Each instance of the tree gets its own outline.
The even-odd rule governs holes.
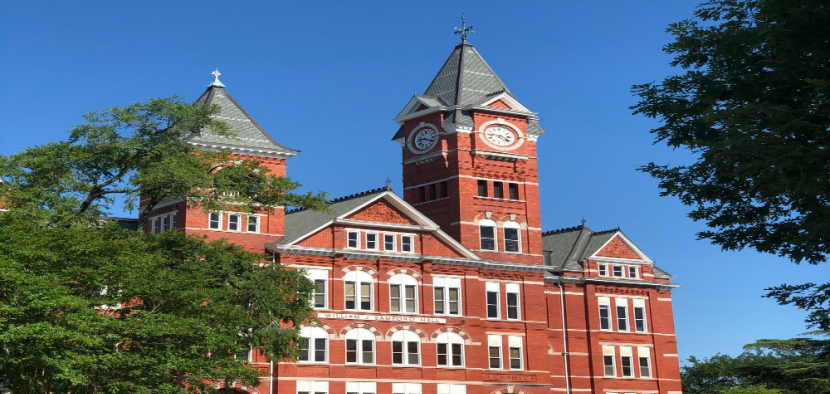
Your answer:
[[[687,366],[682,367],[682,383],[684,393],[697,394],[822,394],[830,392],[830,340],[813,338],[795,338],[784,340],[761,340],[744,346],[744,352],[736,357],[719,354],[702,360],[690,356]],[[827,332],[809,333],[818,336],[828,336]]]
[[[72,128],[68,140],[34,147],[10,156],[0,156],[0,173],[8,182],[0,183],[0,195],[7,196],[6,204],[17,209],[31,208],[31,213],[45,216],[42,220],[53,223],[63,223],[93,218],[102,214],[121,198],[127,209],[134,209],[139,195],[145,196],[149,202],[138,214],[142,224],[146,221],[151,210],[163,200],[187,198],[192,203],[210,211],[220,210],[228,204],[234,204],[234,210],[254,211],[273,206],[302,206],[314,209],[325,209],[325,193],[291,194],[301,184],[269,174],[269,169],[256,160],[232,158],[229,151],[213,152],[199,150],[182,139],[184,135],[209,130],[227,136],[236,135],[226,124],[214,117],[219,111],[218,106],[202,107],[191,105],[175,98],[158,99],[89,113],[84,116],[86,123]]]
[[[666,78],[660,83],[635,84],[633,91],[641,100],[632,107],[634,113],[661,120],[661,124],[651,131],[656,137],[656,143],[689,150],[697,157],[692,164],[675,166],[650,163],[640,168],[659,180],[662,196],[674,196],[693,208],[689,214],[692,219],[704,221],[710,229],[697,235],[727,250],[739,250],[747,247],[789,258],[794,262],[824,263],[830,249],[830,121],[830,3],[818,0],[712,0],[701,5],[694,13],[696,18],[672,24],[667,30],[676,38],[663,49],[674,57],[672,65],[683,69],[684,73]],[[830,330],[830,296],[825,287],[809,283],[795,286],[782,285],[769,294],[783,304],[792,303],[811,312],[809,324]]]
[[[207,383],[219,381],[239,381],[251,386],[256,385],[258,372],[245,367],[246,360],[234,358],[234,354],[261,348],[270,359],[277,361],[294,356],[299,326],[310,318],[310,293],[313,286],[300,271],[283,269],[278,265],[260,264],[266,256],[245,252],[241,247],[221,241],[208,242],[173,230],[153,235],[122,229],[113,224],[102,227],[45,227],[30,221],[25,213],[11,211],[0,214],[0,313],[0,385],[17,393],[179,393],[188,389],[208,393],[219,391]]]

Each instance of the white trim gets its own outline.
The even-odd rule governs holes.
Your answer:
[[[495,102],[501,100],[507,104],[512,110],[530,113],[536,114],[531,111],[520,103],[514,98],[505,92],[500,94],[493,97],[484,103],[480,104],[480,106],[484,106],[491,107],[490,104]],[[492,107],[498,109],[504,109],[499,107]]]
[[[223,224],[224,212],[208,212],[209,219],[208,222],[208,229],[213,230],[217,230],[224,231]],[[215,214],[219,216],[218,225],[217,229],[211,226],[212,219],[211,221],[211,216]]]
[[[441,138],[439,129],[434,125],[430,123],[422,122],[421,123],[412,130],[411,130],[406,138],[406,144],[408,148],[412,153],[417,154],[422,154],[428,152],[434,148],[439,143]],[[435,139],[432,144],[425,148],[421,149],[414,145],[415,141],[412,140],[425,129],[429,129],[433,131],[435,135]]]
[[[508,151],[518,149],[524,142],[525,136],[518,127],[508,122],[502,118],[497,118],[496,120],[485,122],[481,124],[476,132],[479,136],[480,140],[490,147],[499,151]],[[486,130],[492,126],[499,126],[511,129],[516,133],[516,141],[507,146],[499,146],[494,144],[487,139],[485,135]]]
[[[223,144],[210,144],[187,141],[190,144],[198,147],[203,150],[218,152],[225,150],[229,150],[234,154],[263,157],[286,159],[295,156],[298,152],[285,152],[263,148],[249,148],[238,146]]]
[[[619,236],[622,241],[639,256],[642,261],[650,264],[654,264],[654,261],[651,259],[620,231],[616,231],[614,235],[607,240],[600,248],[598,248],[594,254],[587,259],[590,260],[596,260],[596,258],[603,258],[600,256],[596,256],[596,254],[603,250],[606,246],[618,236]],[[637,260],[628,259],[624,259],[632,262]]]

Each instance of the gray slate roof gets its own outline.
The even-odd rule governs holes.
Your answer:
[[[557,271],[567,270],[574,271],[585,271],[581,262],[594,254],[620,230],[619,228],[597,232],[595,232],[582,223],[582,225],[543,233],[542,239],[546,265],[553,267]],[[669,279],[674,277],[654,265],[654,272],[655,278]]]
[[[376,189],[332,200],[329,208],[331,212],[315,211],[302,208],[289,211],[286,214],[285,220],[286,234],[278,243],[282,245],[288,244],[296,240],[337,217],[352,210],[369,201],[387,190],[385,187]]]
[[[211,84],[193,105],[200,106],[218,105],[221,111],[217,118],[227,123],[236,136],[223,136],[206,129],[190,135],[185,138],[189,142],[205,144],[217,144],[232,147],[264,149],[295,156],[299,151],[288,148],[276,142],[239,104],[224,88]]]

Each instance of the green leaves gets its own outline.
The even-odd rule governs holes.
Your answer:
[[[204,380],[231,379],[254,385],[258,374],[233,355],[261,346],[269,358],[278,361],[293,355],[299,326],[310,318],[309,298],[313,285],[298,272],[267,263],[266,256],[245,252],[241,247],[220,241],[208,242],[173,231],[154,235],[124,230],[112,225],[103,227],[45,228],[26,220],[26,215],[10,211],[0,216],[0,309],[0,384],[16,392],[54,392],[97,393],[110,392],[175,393],[184,391],[183,383],[207,393],[217,391]]]

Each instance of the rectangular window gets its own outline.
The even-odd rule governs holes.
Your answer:
[[[647,378],[651,377],[650,355],[650,351],[648,347],[638,347],[639,369],[641,378]]]
[[[516,320],[520,319],[520,308],[519,303],[520,295],[519,284],[513,283],[507,283],[506,286],[507,315],[507,319]]]
[[[371,250],[377,250],[377,234],[375,233],[366,233],[366,249]]]
[[[480,225],[480,242],[482,250],[496,250],[495,230],[495,226],[487,225]]]
[[[298,380],[296,384],[297,386],[297,394],[328,394],[328,382],[324,381],[316,381]]]
[[[402,236],[401,239],[401,251],[409,253],[413,252],[413,237],[411,236]]]
[[[505,227],[504,230],[504,234],[505,252],[513,252],[515,253],[520,252],[519,228]]]
[[[438,196],[437,189],[438,185],[434,183],[433,184],[427,185],[429,198],[430,201],[437,199],[437,194]]]
[[[629,266],[628,268],[629,278],[638,278],[638,268],[635,266]]]
[[[487,189],[487,181],[485,180],[478,180],[477,184],[478,186],[478,196],[482,197],[486,197],[488,196]]]
[[[373,345],[374,341],[367,339],[362,340],[356,339],[346,339],[346,363],[355,363],[372,364],[374,359],[374,347]]]
[[[157,233],[157,220],[155,219],[150,219],[150,233],[154,234]]]
[[[231,231],[240,231],[240,215],[234,214],[230,214],[228,217],[228,230]]]
[[[488,335],[488,343],[489,365],[489,369],[502,369],[501,360],[501,346],[502,340],[501,336],[497,335]]]
[[[504,198],[503,189],[503,183],[501,182],[494,182],[493,185],[494,187],[493,192],[494,190],[493,196],[494,198],[498,198],[500,199]]]
[[[598,297],[599,310],[600,314],[600,330],[611,330],[611,325],[610,302],[610,297]]]
[[[209,228],[212,229],[221,229],[221,213],[210,213],[209,218]]]
[[[598,272],[599,276],[608,276],[607,264],[599,264],[598,267]]]
[[[421,388],[421,384],[417,383],[392,383],[392,394],[422,394]]]
[[[603,346],[603,355],[604,375],[607,377],[616,377],[615,360],[615,351],[613,346]]]
[[[348,234],[348,248],[360,248],[360,233],[356,231],[349,231]]]
[[[449,196],[448,187],[448,183],[447,181],[444,181],[440,182],[440,198],[446,198]]]
[[[352,281],[347,281],[344,283],[345,289],[345,304],[344,309],[351,310],[356,309],[356,282]]]
[[[519,189],[518,184],[513,183],[509,183],[508,185],[509,191],[509,199],[514,200],[519,200]]]
[[[632,361],[632,348],[628,346],[620,346],[621,364],[621,373],[623,377],[633,377],[634,375]]]
[[[360,285],[360,294],[361,292],[360,301],[360,309],[365,310],[371,310],[371,283],[361,282]]]
[[[167,224],[167,220],[166,216],[163,216],[158,219],[159,221],[159,232],[164,232],[167,228],[166,229]]]
[[[613,276],[616,277],[623,277],[623,267],[618,265],[614,265],[613,268]]]
[[[509,364],[511,370],[519,370],[523,369],[523,355],[522,336],[508,336],[509,352]]]
[[[618,331],[629,331],[628,324],[628,302],[626,298],[616,298],[615,303],[616,301],[617,325]]]
[[[391,234],[385,234],[384,237],[384,250],[387,251],[395,251],[396,249],[396,236]]]
[[[486,285],[486,298],[487,318],[493,318],[491,319],[499,318],[500,315],[499,310],[499,303],[500,293],[499,289],[500,283],[488,282]]]
[[[346,394],[376,394],[376,382],[346,382]]]
[[[425,202],[427,201],[426,196],[426,190],[425,186],[422,186],[418,188],[418,201],[421,202]]]
[[[247,232],[259,233],[259,217],[257,216],[249,215],[247,218]]]
[[[633,299],[634,328],[636,332],[647,332],[646,320],[645,313],[645,299]]]
[[[306,269],[308,279],[314,282],[315,286],[312,295],[312,304],[314,308],[326,308],[327,302],[327,287],[328,271],[320,269]]]
[[[460,315],[460,296],[461,278],[434,277],[433,287],[434,291],[434,296],[435,314]]]
[[[390,287],[390,308],[391,312],[400,312],[415,313],[416,301],[415,302],[416,294],[416,286],[410,285],[392,284]]]
[[[466,394],[466,386],[457,384],[437,384],[437,394]]]
[[[176,213],[172,213],[170,216],[170,228],[172,229],[176,229],[177,227],[177,215]]]

